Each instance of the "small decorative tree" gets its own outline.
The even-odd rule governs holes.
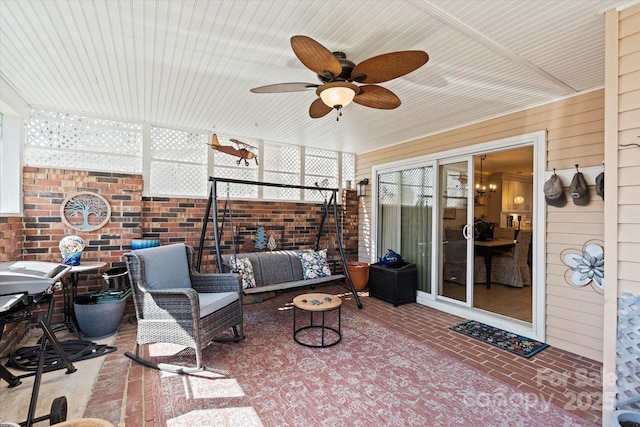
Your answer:
[[[266,247],[267,243],[265,227],[259,226],[256,233],[255,243],[255,247],[260,250],[264,250]]]
[[[272,251],[276,249],[277,247],[276,241],[273,234],[272,233],[269,237],[267,245],[268,249],[269,249]]]

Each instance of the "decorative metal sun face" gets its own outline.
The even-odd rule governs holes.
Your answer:
[[[576,249],[566,249],[560,255],[562,262],[570,268],[565,275],[567,282],[573,286],[578,287],[586,286],[591,283],[596,291],[602,293],[604,286],[604,252],[600,242],[590,241],[585,243],[581,251]]]

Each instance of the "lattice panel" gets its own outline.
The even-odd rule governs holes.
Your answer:
[[[82,152],[59,151],[51,150],[30,148],[24,151],[24,165],[33,166],[52,167],[66,169],[78,169],[110,172],[131,173],[140,173],[142,170],[142,157],[129,157],[110,155],[106,154],[94,155]]]
[[[305,186],[314,186],[317,182],[321,187],[334,188],[338,187],[338,161],[337,152],[330,151],[311,148],[305,148],[305,179],[304,177]],[[304,200],[315,201],[323,201],[324,197],[318,191],[308,190],[304,190]]]
[[[620,296],[618,300],[618,327],[616,353],[616,387],[617,391],[616,404],[616,409],[640,409],[640,296],[635,296],[627,293]]]
[[[87,117],[71,114],[41,110],[32,110],[30,123],[26,127],[24,161],[25,165],[74,169],[96,170],[114,172],[138,173],[142,172],[142,154],[143,138],[141,125]]]
[[[142,125],[92,118],[70,114],[52,112],[41,110],[33,110],[30,123],[26,127],[27,132],[26,145],[27,149],[32,147],[82,151],[92,153],[96,152],[137,156],[142,156]]]
[[[183,196],[206,197],[208,193],[208,177],[206,165],[195,165],[154,161],[151,163],[150,178],[150,190],[152,194],[178,195]]]
[[[402,204],[406,206],[424,205],[426,201],[430,205],[432,204],[433,188],[433,168],[429,167],[418,168],[402,171]]]
[[[301,169],[300,147],[296,146],[278,144],[265,141],[264,148],[263,162],[265,171],[295,173],[299,174]]]
[[[301,192],[300,189],[271,187],[265,186],[263,187],[263,198],[278,200],[300,200],[300,196]],[[280,172],[264,172],[264,181],[266,182],[293,185],[300,185],[299,176],[298,174],[287,174]]]
[[[443,178],[446,179],[446,200],[445,198],[446,207],[465,208],[466,206],[466,185],[461,180],[462,176],[460,172],[452,170],[446,170],[446,176]]]
[[[305,186],[315,187],[317,182],[319,187],[324,188],[337,188],[337,177],[325,177],[319,176],[305,175]],[[331,191],[324,191],[324,192],[313,190],[304,190],[304,200],[311,201],[324,201],[325,195],[327,199],[331,196]]]
[[[301,160],[300,155],[301,149],[297,146],[279,144],[271,142],[265,142],[264,146],[263,165],[264,169],[263,176],[263,181],[268,182],[292,185],[300,185]],[[300,189],[268,187],[263,187],[263,197],[268,199],[283,200],[300,200]]]
[[[378,204],[390,204],[394,205],[398,204],[398,172],[392,172],[386,173],[379,174],[378,179]]]
[[[321,151],[326,155],[322,156],[311,155],[310,152],[317,152],[321,150],[306,149],[305,154],[305,173],[318,176],[333,177],[337,177],[338,171],[337,156],[337,152]]]
[[[342,186],[346,188],[346,181],[349,180],[352,182],[355,182],[355,158],[356,158],[354,154],[346,153],[342,153]]]
[[[225,153],[220,152],[215,150],[213,154],[214,164],[216,167],[221,166],[231,166],[235,167],[238,166],[238,161],[237,163],[238,158]],[[252,167],[251,163],[249,167]]]
[[[343,186],[346,180],[355,181],[355,155],[265,141],[260,166],[253,162],[238,164],[236,157],[216,151],[209,157],[208,134],[151,126],[149,141],[143,141],[143,125],[138,123],[121,122],[66,113],[42,110],[33,110],[31,120],[26,129],[24,160],[26,165],[35,166],[90,170],[126,173],[142,173],[145,162],[150,164],[149,190],[151,194],[206,197],[208,186],[208,161],[212,156],[214,176],[229,178],[257,181],[261,167],[263,180],[286,184],[298,185],[305,173],[304,185],[312,186],[316,183],[333,188]],[[265,198],[275,199],[300,200],[300,191],[296,189],[283,189],[263,187],[261,192]],[[232,185],[231,196],[238,198],[257,198],[260,190],[255,186]],[[323,197],[318,191],[304,191],[304,200],[323,201]],[[235,146],[230,137],[217,135],[221,144]],[[143,144],[149,144],[150,159],[143,159]],[[342,156],[342,176],[338,176],[338,156]],[[304,148],[305,171],[302,170],[301,152]],[[247,144],[258,146],[258,141],[242,139]]]
[[[229,197],[238,198],[257,199],[258,195],[258,186],[254,185],[231,184],[225,183],[217,183],[217,196],[220,198],[227,198],[227,190],[229,193]],[[258,172],[256,168],[247,167],[235,168],[216,167],[214,171],[214,176],[220,178],[225,178],[252,181],[257,181],[258,176]]]
[[[152,159],[179,161],[203,164],[207,164],[207,145],[208,135],[197,133],[159,127],[151,127],[151,142],[150,146]]]

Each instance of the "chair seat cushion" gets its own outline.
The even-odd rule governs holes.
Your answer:
[[[198,293],[200,308],[200,318],[203,318],[212,313],[218,310],[239,299],[239,295],[238,292],[220,292],[216,293]]]
[[[145,269],[145,282],[150,289],[187,288],[191,288],[191,283],[185,245],[183,244],[167,245],[137,250],[133,251],[144,259]]]

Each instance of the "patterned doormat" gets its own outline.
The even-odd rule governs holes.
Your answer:
[[[471,320],[449,328],[452,330],[482,341],[523,357],[528,358],[548,347],[548,344],[544,343],[500,329],[475,321]]]

